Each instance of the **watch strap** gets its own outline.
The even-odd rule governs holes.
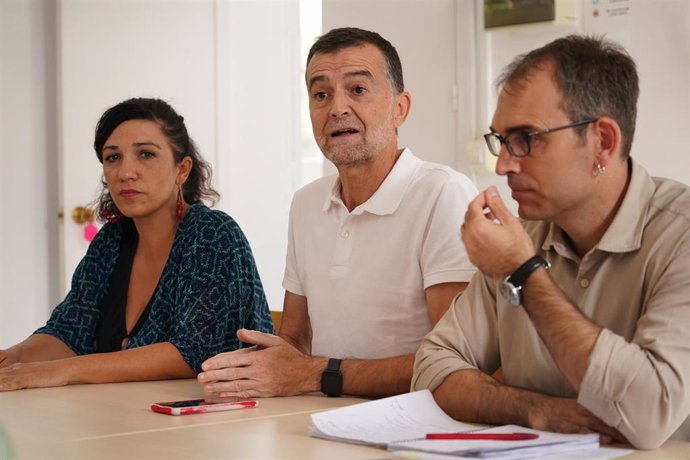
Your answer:
[[[327,367],[326,369],[330,371],[339,372],[340,372],[341,359],[331,358],[328,361]]]
[[[551,264],[539,255],[535,255],[522,264],[507,280],[509,283],[516,287],[522,287],[528,278],[534,271],[540,267],[543,267],[548,270]]]
[[[341,359],[331,358],[328,361],[326,369],[323,372],[321,378],[321,391],[328,396],[340,396],[342,393],[342,374],[340,370]]]

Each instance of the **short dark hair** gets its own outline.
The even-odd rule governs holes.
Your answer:
[[[314,55],[320,53],[334,53],[343,49],[371,44],[381,51],[385,59],[386,65],[386,71],[392,88],[399,93],[404,92],[404,82],[401,62],[396,49],[390,42],[377,33],[353,27],[333,29],[316,39],[309,52],[306,64],[308,65]]]
[[[171,146],[175,161],[178,165],[185,157],[191,157],[192,165],[188,178],[182,186],[183,197],[187,203],[191,203],[202,200],[206,200],[212,205],[217,202],[219,195],[210,185],[211,177],[211,166],[202,159],[193,141],[188,134],[183,118],[166,102],[160,99],[148,98],[132,98],[119,103],[105,111],[97,123],[95,133],[94,148],[99,161],[103,163],[103,148],[105,143],[115,129],[124,122],[130,120],[149,120],[157,123],[166,137]],[[103,179],[101,192],[97,202],[97,214],[101,216],[116,215],[120,214],[108,190],[107,183]]]
[[[544,46],[514,59],[504,70],[497,82],[497,87],[501,88],[529,78],[530,74],[536,69],[542,69],[547,65],[553,65],[555,82],[563,96],[559,107],[574,121],[603,116],[611,117],[619,124],[623,138],[621,154],[626,159],[630,154],[636,123],[636,110],[639,93],[639,81],[635,63],[623,47],[602,37],[575,35],[570,35],[551,42]]]

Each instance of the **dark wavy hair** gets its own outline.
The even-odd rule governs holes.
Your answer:
[[[307,61],[307,66],[315,54],[321,53],[328,54],[337,52],[343,49],[370,44],[380,50],[384,57],[386,64],[387,75],[392,88],[398,93],[404,92],[403,72],[400,59],[396,49],[390,42],[377,33],[353,27],[333,29],[318,38],[312,46],[308,54]]]
[[[153,98],[133,98],[124,101],[106,110],[99,120],[95,132],[94,148],[99,161],[103,164],[103,148],[105,143],[115,129],[124,122],[130,120],[149,120],[157,123],[166,137],[171,146],[175,161],[178,165],[185,157],[192,157],[192,167],[188,177],[182,187],[183,199],[188,203],[199,201],[204,201],[213,206],[219,198],[219,194],[210,186],[212,172],[209,164],[202,159],[193,141],[188,134],[183,118],[165,101]],[[101,192],[97,202],[97,214],[103,220],[108,216],[121,214],[113,201],[105,180],[103,178]]]
[[[629,156],[635,131],[637,102],[639,94],[639,81],[635,63],[625,49],[616,43],[601,37],[577,35],[570,35],[553,41],[542,47],[517,57],[504,71],[497,81],[498,88],[512,85],[528,78],[535,69],[542,69],[547,65],[553,65],[555,82],[562,95],[560,108],[574,121],[603,116],[612,117],[619,125],[623,138],[621,154],[624,159]],[[584,132],[584,128],[579,131],[580,135]]]

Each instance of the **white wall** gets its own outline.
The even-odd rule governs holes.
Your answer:
[[[56,91],[54,2],[50,0],[1,0],[0,5],[0,348],[13,344],[27,336],[46,319],[51,306],[58,298],[57,222],[58,206],[55,192],[57,185],[57,150],[55,117]]]
[[[218,20],[223,26],[218,28],[218,115],[218,147],[217,164],[219,191],[223,198],[220,207],[228,210],[239,223],[249,239],[255,256],[271,310],[282,310],[283,292],[282,283],[287,245],[287,232],[289,208],[293,192],[298,188],[300,176],[300,87],[303,83],[299,59],[299,0],[263,1],[252,0],[223,2],[219,5]]]
[[[690,131],[690,0],[660,0],[652,1],[636,0],[633,5],[631,44],[629,51],[636,61],[640,78],[640,94],[636,132],[631,154],[638,160],[654,175],[669,177],[690,185],[690,151],[688,135]]]
[[[458,121],[456,86],[455,19],[455,0],[323,0],[323,33],[337,27],[358,27],[378,32],[395,46],[401,59],[406,89],[412,94],[412,105],[410,114],[405,124],[399,129],[399,145],[411,148],[416,155],[426,160],[456,166],[458,153],[455,127]]]

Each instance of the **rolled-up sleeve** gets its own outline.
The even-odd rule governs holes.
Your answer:
[[[678,251],[651,291],[633,338],[630,342],[606,329],[599,335],[592,353],[586,373],[581,383],[578,402],[611,426],[616,427],[635,447],[649,449],[659,447],[686,419],[690,411],[690,249],[686,243],[682,250]]]
[[[423,340],[416,354],[411,390],[429,389],[433,392],[451,373],[464,369],[480,369],[488,373],[494,372],[500,364],[495,295],[494,283],[479,272],[473,278],[466,290],[455,298],[450,309]]]

